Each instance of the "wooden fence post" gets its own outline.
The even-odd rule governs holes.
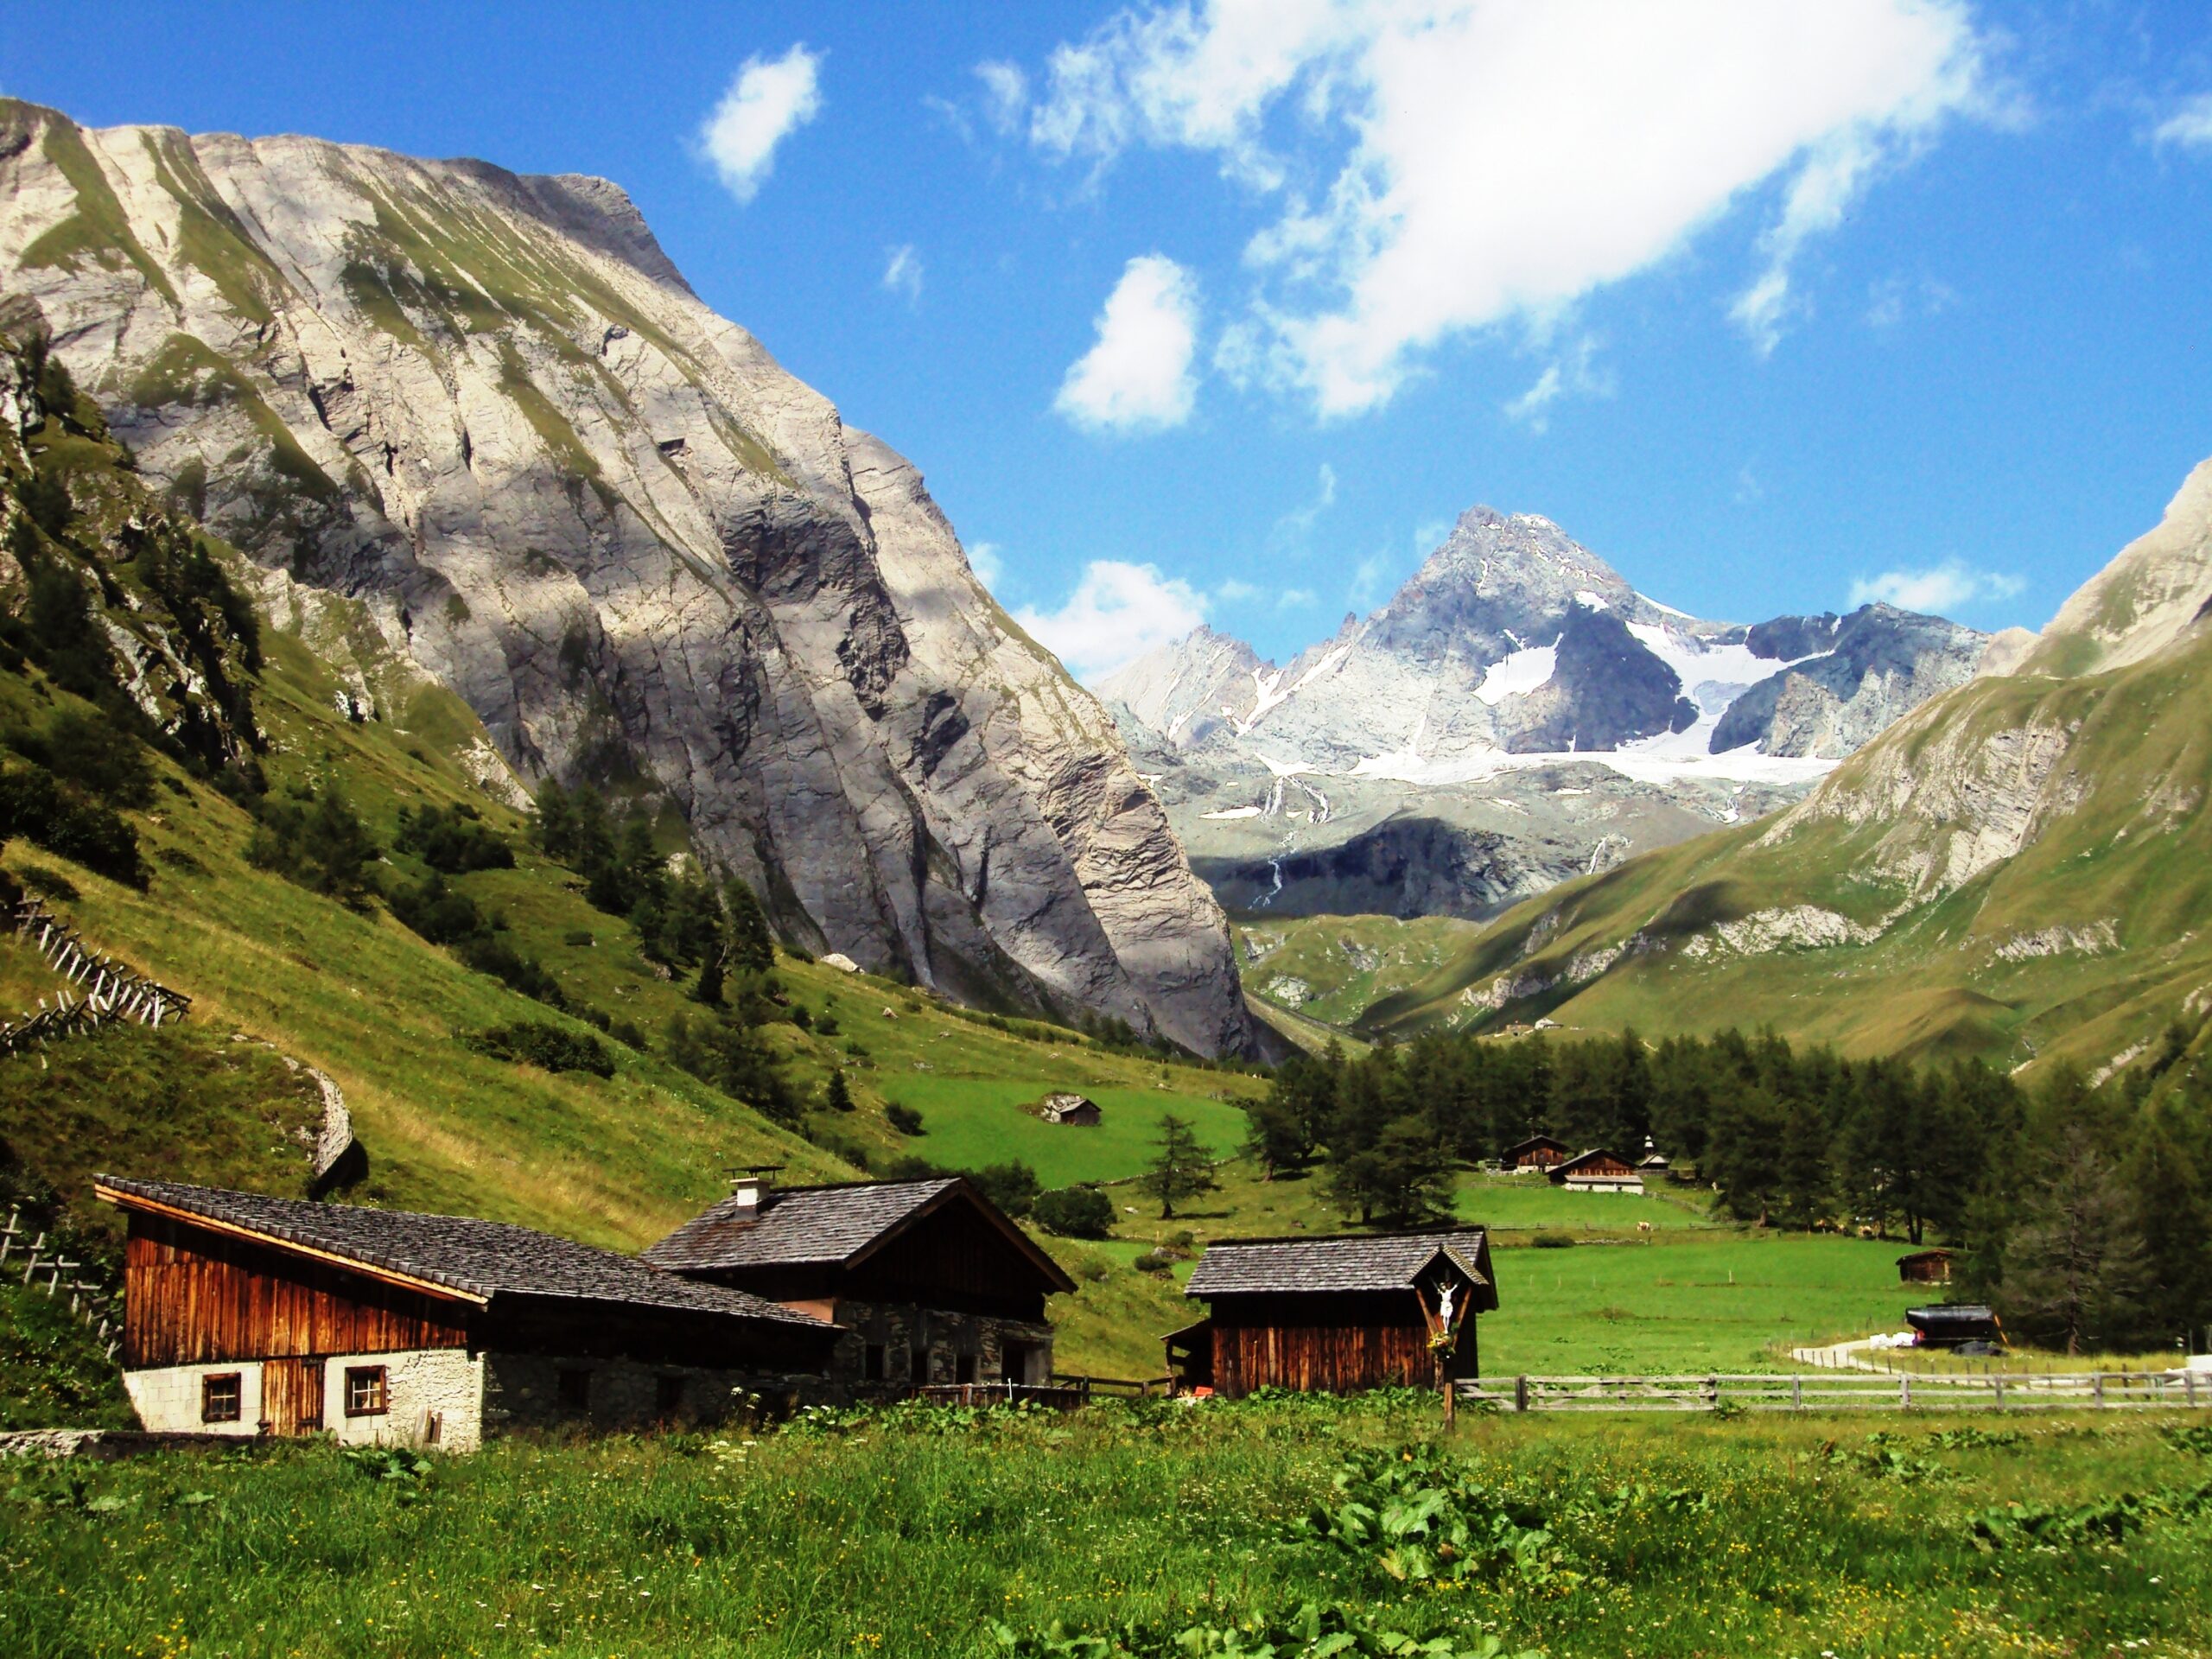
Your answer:
[[[1911,1405],[1911,1374],[1908,1372],[1899,1373],[1899,1385],[1900,1390],[1899,1402],[1901,1408],[1909,1409]]]
[[[2105,1388],[2105,1376],[2102,1372],[2093,1375],[2093,1391],[2095,1405],[2101,1408],[2106,1405]]]
[[[1802,1410],[1802,1376],[1795,1374],[1791,1376],[1792,1410]]]
[[[1529,1408],[1529,1378],[1524,1375],[1516,1376],[1515,1388],[1516,1401],[1515,1408],[1517,1413],[1526,1413]]]

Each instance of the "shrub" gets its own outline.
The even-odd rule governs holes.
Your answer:
[[[929,1160],[912,1154],[903,1154],[888,1162],[880,1172],[884,1179],[896,1181],[911,1181],[940,1178],[948,1173]]]
[[[925,1131],[923,1118],[918,1110],[898,1102],[887,1102],[886,1116],[890,1127],[901,1135],[911,1137],[923,1135]]]
[[[338,790],[330,787],[318,795],[309,789],[289,799],[265,799],[258,804],[259,823],[249,842],[246,857],[257,868],[271,870],[313,891],[355,908],[364,905],[370,891],[369,867],[379,850],[363,822]]]
[[[969,1178],[988,1198],[1009,1216],[1019,1217],[1028,1214],[1042,1186],[1033,1166],[1016,1160],[971,1172]]]
[[[540,1021],[521,1021],[486,1030],[468,1039],[469,1046],[478,1052],[515,1063],[532,1064],[550,1071],[583,1071],[603,1077],[611,1077],[614,1068],[612,1056],[597,1038]]]
[[[1560,1249],[1572,1247],[1577,1243],[1572,1235],[1560,1232],[1541,1232],[1533,1236],[1529,1242],[1533,1248],[1542,1249]]]
[[[1046,1192],[1039,1195],[1032,1207],[1032,1217],[1047,1230],[1064,1237],[1101,1239],[1109,1236],[1116,1214],[1110,1199],[1096,1186],[1079,1186]]]
[[[1133,1265],[1137,1271],[1150,1274],[1166,1274],[1177,1258],[1166,1251],[1156,1248],[1135,1258]]]
[[[400,810],[396,843],[400,850],[418,855],[435,870],[451,874],[514,866],[513,852],[505,842],[478,820],[473,809],[462,804],[442,810],[433,804],[411,812],[404,807]]]
[[[35,764],[0,772],[0,842],[18,836],[63,858],[130,886],[142,888],[148,883],[135,829],[114,811],[86,798],[75,786],[63,784],[44,767]]]

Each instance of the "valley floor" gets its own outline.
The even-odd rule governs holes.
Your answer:
[[[28,1658],[105,1654],[927,1656],[1306,1652],[1224,1633],[1248,1619],[1282,1625],[1300,1604],[1346,1605],[1368,1637],[1328,1652],[1400,1653],[1372,1632],[1446,1640],[1436,1651],[1470,1656],[2200,1654],[2212,1565],[2205,1431],[2156,1421],[1894,1421],[1870,1436],[1867,1420],[1465,1419],[1447,1440],[1425,1396],[1096,1408],[1077,1417],[949,1411],[809,1421],[748,1436],[505,1444],[414,1476],[306,1445],[102,1465],[16,1465],[0,1512],[0,1649]],[[1338,1490],[1381,1478],[1398,1484],[1382,1518],[1402,1534],[1388,1554]],[[1424,1559],[1419,1509],[1459,1534],[1479,1565],[1461,1578],[1449,1553]]]

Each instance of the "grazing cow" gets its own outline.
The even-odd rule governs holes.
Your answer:
[[[1640,1234],[1650,1234],[1653,1230],[1653,1224],[1648,1220],[1637,1222],[1637,1228]]]

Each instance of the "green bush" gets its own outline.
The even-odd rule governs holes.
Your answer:
[[[1017,1217],[1027,1216],[1042,1187],[1034,1168],[1024,1162],[1014,1160],[969,1172],[969,1179],[982,1193],[1007,1215]]]
[[[111,810],[86,798],[75,785],[64,784],[42,766],[30,764],[0,771],[0,842],[20,837],[54,854],[125,884],[143,889],[148,879],[134,828]]]
[[[446,809],[427,806],[414,811],[401,808],[396,843],[400,850],[418,855],[434,870],[454,875],[486,869],[513,868],[513,851],[501,837],[478,821],[473,810],[462,804]]]
[[[1039,1195],[1032,1207],[1032,1217],[1046,1230],[1060,1236],[1101,1240],[1110,1236],[1115,1217],[1114,1206],[1106,1194],[1095,1186],[1078,1186],[1046,1192]]]
[[[892,1101],[886,1104],[886,1117],[891,1128],[901,1135],[911,1137],[921,1135],[925,1133],[924,1120],[919,1111],[901,1103]]]
[[[551,1024],[534,1021],[518,1021],[509,1025],[488,1029],[469,1039],[469,1046],[480,1052],[514,1063],[528,1063],[553,1072],[582,1071],[603,1077],[611,1077],[614,1069],[612,1055],[595,1037],[577,1033]]]
[[[318,794],[309,788],[289,798],[266,798],[257,804],[258,823],[246,848],[247,859],[257,868],[273,871],[300,885],[354,908],[365,906],[371,890],[370,867],[380,854],[364,822],[336,788],[328,788]]]

